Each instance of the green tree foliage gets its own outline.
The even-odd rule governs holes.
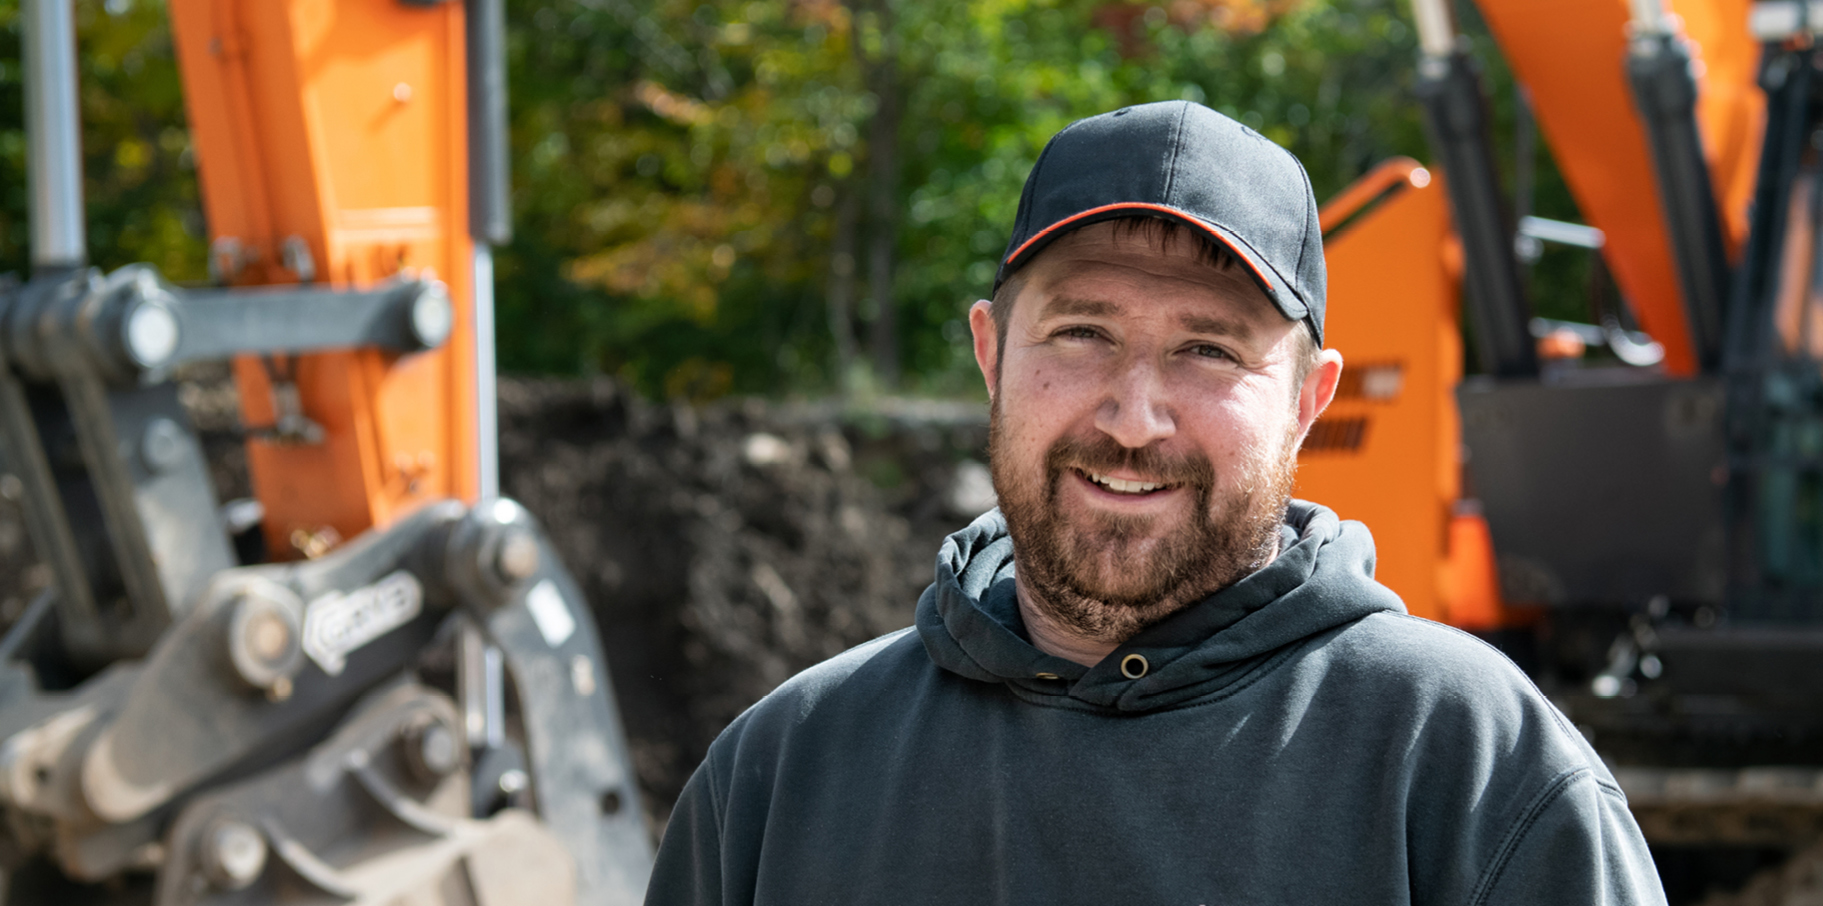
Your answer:
[[[206,238],[168,18],[161,0],[78,0],[75,7],[78,31],[87,231],[91,260],[109,268],[141,260],[154,264],[176,282],[194,282],[206,279]],[[0,272],[29,270],[26,167],[18,0],[0,0]]]
[[[885,317],[912,388],[951,392],[973,385],[963,315],[969,302],[989,292],[1025,175],[1050,134],[1077,118],[1133,103],[1186,97],[1222,109],[1290,148],[1307,163],[1320,196],[1330,194],[1385,156],[1424,153],[1419,114],[1407,89],[1417,47],[1402,10],[1388,0],[1333,0],[1292,5],[1186,0],[1167,6],[1113,5],[1092,0],[901,0],[697,4],[667,0],[639,9],[624,0],[528,1],[508,14],[524,24],[513,42],[514,137],[520,183],[519,240],[501,256],[503,323],[523,339],[505,358],[512,365],[552,370],[593,368],[624,373],[662,393],[833,387],[850,378],[839,363],[864,358]],[[893,172],[879,172],[882,141],[892,142]],[[881,238],[888,241],[887,281],[878,279]]]
[[[1410,84],[1417,50],[1405,7],[1395,0],[1172,0],[1159,4],[1070,0],[508,0],[516,239],[497,256],[501,364],[514,371],[619,373],[656,396],[708,397],[728,392],[914,391],[977,394],[964,317],[968,303],[989,292],[1025,175],[1049,136],[1073,119],[1137,102],[1188,97],[1225,111],[1291,149],[1305,162],[1321,199],[1392,154],[1427,157]],[[205,278],[206,239],[163,0],[78,0],[90,255],[103,268],[150,260],[179,282]],[[25,270],[28,255],[17,0],[0,0],[0,269]],[[1485,32],[1474,20],[1502,135],[1511,135],[1514,89]],[[1587,261],[1548,259],[1535,277],[1550,299],[1579,292]],[[1567,194],[1543,154],[1536,213],[1575,219]]]

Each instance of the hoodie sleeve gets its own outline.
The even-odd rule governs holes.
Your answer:
[[[722,872],[722,824],[719,803],[714,786],[712,752],[687,783],[671,814],[658,852],[645,899],[646,906],[720,906],[724,900]]]
[[[1513,830],[1487,870],[1473,903],[1477,906],[1520,906],[1524,904],[1573,903],[1607,906],[1664,906],[1666,899],[1646,843],[1628,809],[1623,794],[1587,769],[1566,775],[1548,791]]]

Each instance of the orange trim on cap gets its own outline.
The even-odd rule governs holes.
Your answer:
[[[1203,229],[1230,249],[1248,268],[1262,285],[1276,292],[1273,282],[1267,278],[1249,256],[1228,239],[1198,219],[1182,211],[1166,206],[1148,203],[1116,203],[1093,208],[1076,214],[1052,224],[1030,238],[1005,259],[1009,262],[1015,260],[1035,243],[1061,228],[1090,216],[1110,211],[1139,209],[1155,211],[1172,215],[1175,219],[1183,219]]]

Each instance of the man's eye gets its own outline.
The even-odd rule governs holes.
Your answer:
[[[1193,347],[1191,351],[1196,355],[1209,358],[1224,360],[1230,360],[1234,357],[1226,350],[1221,347],[1209,344],[1200,344]]]
[[[1072,326],[1063,328],[1057,332],[1056,336],[1078,339],[1093,339],[1099,337],[1100,333],[1091,327],[1081,326]]]

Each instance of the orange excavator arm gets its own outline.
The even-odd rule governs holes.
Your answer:
[[[1478,5],[1519,82],[1526,87],[1541,129],[1584,217],[1606,235],[1603,255],[1643,330],[1665,346],[1665,369],[1672,374],[1688,376],[1700,370],[1683,291],[1678,284],[1678,260],[1652,165],[1653,154],[1628,76],[1630,34],[1638,36],[1640,13],[1625,0],[1478,0]],[[1750,0],[1672,0],[1695,60],[1697,118],[1719,211],[1723,241],[1733,250],[1744,241],[1764,115],[1764,97],[1755,84],[1760,48],[1746,29]]]
[[[439,349],[405,357],[376,350],[336,351],[289,357],[243,357],[235,363],[245,423],[255,429],[247,451],[255,493],[264,505],[268,549],[278,556],[314,555],[439,498],[478,498],[474,298],[469,231],[464,9],[461,3],[175,0],[170,6],[212,241],[212,270],[235,284],[321,281],[336,286],[366,286],[412,270],[447,283],[457,315],[449,341]]]

